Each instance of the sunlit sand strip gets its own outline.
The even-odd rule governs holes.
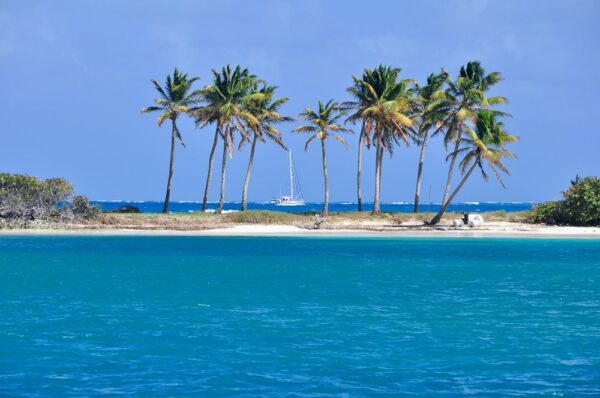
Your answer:
[[[419,225],[408,225],[392,226],[372,225],[367,228],[363,225],[355,227],[351,225],[339,226],[335,229],[312,230],[292,225],[241,224],[201,230],[148,229],[138,226],[134,228],[117,228],[95,229],[74,228],[64,229],[38,229],[0,230],[0,236],[17,235],[143,235],[147,236],[160,235],[205,236],[307,236],[380,237],[497,237],[564,238],[593,238],[600,239],[600,227],[568,227],[546,226],[517,223],[499,223],[488,223],[484,227],[455,229],[447,226],[430,227]]]

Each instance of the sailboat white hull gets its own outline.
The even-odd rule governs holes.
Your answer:
[[[305,205],[304,199],[298,199],[294,197],[294,180],[292,158],[291,151],[288,151],[289,155],[290,184],[290,196],[282,196],[279,198],[272,201],[276,206],[301,206]]]
[[[305,205],[304,201],[294,201],[292,202],[278,202],[277,201],[276,206],[301,206]]]

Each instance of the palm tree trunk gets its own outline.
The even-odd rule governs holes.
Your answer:
[[[447,180],[445,188],[444,195],[442,202],[443,203],[447,202],[451,187],[452,180],[457,156],[456,152],[459,148],[460,142],[460,136],[461,134],[459,130],[458,135],[457,135],[453,152],[451,152],[455,154],[451,158],[449,167],[448,172]]]
[[[443,215],[454,198],[463,186],[467,180],[474,170],[478,163],[478,159],[475,159],[472,165],[462,179],[459,184],[449,197],[447,201],[443,202],[442,206],[439,211],[436,215],[430,222],[431,226],[437,224],[441,219]]]
[[[379,191],[381,192],[382,178],[383,170],[383,159],[385,150],[383,144],[380,148],[379,153]],[[381,203],[381,199],[380,198],[379,203]],[[380,194],[379,196],[381,196],[381,193]]]
[[[362,159],[362,151],[363,145],[364,131],[365,127],[363,122],[360,133],[358,143],[358,148],[357,171],[357,197],[358,211],[362,211],[362,206],[361,183]]]
[[[329,186],[327,170],[326,154],[325,143],[324,139],[321,139],[322,153],[323,172],[324,178],[324,188],[325,192],[324,199],[324,204],[322,214],[324,217],[328,215],[329,197]]]
[[[375,154],[376,152],[375,169],[375,195],[373,204],[372,215],[377,215],[381,213],[380,206],[380,197],[381,175],[381,167],[382,165],[380,153],[382,149],[381,141],[382,140],[378,139]]]
[[[428,135],[426,130],[423,137],[423,141],[421,145],[420,157],[419,158],[416,186],[413,213],[419,213],[420,197],[421,184],[423,168]]]
[[[168,179],[167,183],[166,194],[165,198],[162,213],[169,213],[169,206],[174,168],[175,144],[177,127],[176,129],[176,123],[174,119],[172,119],[172,126],[171,147],[170,158]]]
[[[241,210],[246,212],[247,208],[247,195],[248,189],[253,163],[253,161],[257,139],[256,133],[253,138],[248,166],[244,182],[242,196],[242,203]]]
[[[222,163],[221,178],[220,195],[218,207],[216,211],[217,214],[221,214],[223,210],[224,206],[225,185],[226,173],[226,166],[228,151],[228,146],[227,141],[225,138],[223,141],[223,150]]]
[[[211,179],[212,173],[213,160],[216,148],[218,141],[220,127],[217,123],[213,143],[210,154],[209,159],[207,175],[205,188],[202,207],[202,211],[205,212],[207,208],[207,204],[209,193]]]

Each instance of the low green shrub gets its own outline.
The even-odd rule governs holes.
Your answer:
[[[547,201],[549,202],[544,202],[537,205],[532,209],[529,220],[534,223],[543,223],[552,225],[563,224],[562,205],[562,201]]]
[[[543,223],[553,225],[596,226],[600,226],[600,179],[595,177],[578,178],[573,181],[571,187],[566,190],[563,194],[564,199],[560,201],[553,201],[541,203],[532,209],[530,217],[530,221],[534,223]]]
[[[141,213],[141,210],[136,206],[129,205],[125,205],[120,207],[104,211],[107,213],[122,213],[133,214],[137,214]]]
[[[564,192],[563,211],[563,217],[569,224],[576,225],[600,225],[600,179],[593,177],[587,177],[573,184],[568,190]]]
[[[90,204],[89,199],[84,196],[77,196],[70,202],[66,206],[73,214],[76,218],[87,219],[93,219],[99,216],[102,212],[97,206]]]
[[[19,174],[0,173],[0,218],[8,220],[23,220],[23,221],[47,219],[60,214],[59,204],[68,200],[73,194],[73,186],[67,181],[61,178],[40,179],[36,177]]]
[[[74,196],[74,189],[71,183],[62,178],[41,179],[36,177],[20,174],[0,173],[0,225],[11,227],[15,226],[26,227],[33,221],[67,221],[75,219],[90,219],[98,216],[101,212],[96,206],[91,205],[86,197],[80,196]]]

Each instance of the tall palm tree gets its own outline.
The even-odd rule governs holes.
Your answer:
[[[305,151],[307,150],[310,143],[316,138],[320,140],[321,146],[324,181],[324,202],[322,216],[328,216],[329,196],[329,183],[327,170],[326,153],[326,147],[325,143],[328,138],[333,138],[341,143],[347,148],[347,142],[340,136],[336,133],[343,132],[351,132],[351,130],[342,127],[338,122],[345,114],[340,108],[339,104],[330,100],[324,104],[320,101],[318,103],[318,111],[316,112],[307,107],[300,115],[301,118],[310,123],[310,124],[297,127],[294,131],[299,132],[307,132],[311,134],[305,144]]]
[[[431,129],[437,126],[440,127],[445,118],[446,98],[443,87],[448,78],[448,73],[443,69],[439,74],[430,74],[427,79],[427,84],[422,87],[417,87],[419,101],[415,103],[418,109],[417,112],[419,120],[417,134],[421,148],[419,157],[413,213],[419,213],[421,183],[427,143]]]
[[[414,132],[411,127],[413,123],[411,116],[414,110],[414,100],[410,86],[415,82],[411,79],[398,80],[401,69],[380,65],[372,70],[366,69],[361,80],[355,79],[354,88],[350,89],[351,94],[358,98],[356,102],[356,111],[348,120],[363,120],[363,138],[368,145],[374,142],[376,148],[375,155],[375,194],[372,215],[380,214],[380,195],[383,155],[384,150],[393,153],[393,145],[401,142],[408,143],[410,138],[414,138]]]
[[[188,75],[183,73],[175,68],[173,75],[168,75],[166,79],[165,86],[161,87],[159,83],[155,80],[150,80],[154,87],[160,94],[160,98],[155,100],[156,105],[141,109],[141,113],[157,112],[161,112],[157,120],[158,126],[162,126],[163,122],[170,119],[172,126],[171,137],[169,171],[165,198],[163,208],[163,213],[168,213],[174,167],[175,145],[176,138],[185,147],[184,143],[176,122],[180,115],[189,112],[190,106],[194,101],[194,93],[190,93],[192,84],[199,79],[196,77],[188,78]]]
[[[460,144],[460,139],[464,130],[468,128],[467,121],[474,122],[479,110],[498,104],[507,102],[506,98],[498,96],[492,97],[486,97],[486,92],[502,79],[500,73],[494,72],[486,75],[484,69],[478,61],[471,61],[461,68],[458,76],[455,81],[448,81],[448,87],[446,91],[447,102],[445,111],[448,115],[443,123],[446,128],[444,140],[446,146],[454,143],[454,148],[451,153],[456,154]],[[447,179],[442,203],[446,202],[449,197],[456,159],[455,154],[448,159],[450,160]]]
[[[502,186],[505,185],[500,177],[499,170],[509,175],[510,173],[502,161],[504,157],[514,157],[513,153],[506,150],[505,144],[519,140],[517,136],[511,135],[505,131],[503,122],[496,120],[501,113],[497,111],[487,110],[483,109],[478,111],[476,116],[475,129],[467,129],[465,134],[461,135],[458,149],[448,155],[455,157],[464,155],[458,167],[462,171],[463,177],[455,189],[444,203],[435,217],[431,220],[430,224],[438,224],[447,208],[476,168],[479,168],[485,181],[488,181],[488,175],[484,167],[485,164],[498,179]]]
[[[227,155],[233,156],[234,142],[234,132],[239,132],[244,137],[248,136],[246,126],[258,127],[258,120],[244,107],[253,97],[253,89],[256,84],[256,77],[250,74],[247,69],[243,69],[238,65],[234,70],[228,65],[219,72],[213,68],[214,83],[206,86],[197,94],[205,105],[191,110],[196,119],[196,125],[200,128],[212,123],[216,124],[214,139],[210,154],[202,208],[202,211],[206,211],[211,179],[213,159],[219,137],[223,142],[223,151],[221,173],[221,186],[219,204],[216,212],[221,214],[224,204],[225,178]]]
[[[248,105],[248,111],[255,117],[258,122],[256,128],[250,128],[252,135],[250,155],[242,192],[242,202],[241,211],[247,210],[247,198],[248,190],[253,163],[256,145],[257,141],[265,142],[268,139],[283,148],[287,150],[286,146],[282,143],[282,133],[272,125],[276,123],[281,122],[292,121],[293,118],[281,115],[278,111],[281,106],[289,100],[285,97],[273,99],[276,86],[269,86],[264,84],[262,88],[256,92],[261,95],[250,101]],[[247,139],[242,139],[240,143],[240,147],[245,143],[250,141]]]
[[[358,141],[357,168],[357,210],[362,212],[362,191],[361,186],[362,164],[362,157],[363,145],[369,146],[369,138],[365,133],[366,120],[363,116],[363,111],[373,104],[373,97],[370,92],[365,83],[373,72],[368,69],[363,70],[362,80],[352,75],[353,85],[347,89],[347,92],[353,96],[356,100],[343,103],[342,108],[349,110],[356,110],[353,114],[348,117],[347,121],[354,122],[360,121],[361,125]]]

